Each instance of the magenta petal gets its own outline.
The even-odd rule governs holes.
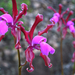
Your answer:
[[[54,24],[58,22],[59,20],[60,19],[56,16],[53,17],[49,20],[54,23]]]
[[[40,55],[43,59],[45,63],[45,66],[48,66],[50,69],[52,66],[52,64],[50,62],[50,58],[48,56],[44,55],[41,53],[40,54]]]
[[[73,25],[75,24],[71,21],[68,21],[67,24],[67,26]]]
[[[54,13],[54,16],[57,16],[59,19],[60,15],[59,13],[58,13]]]
[[[34,70],[34,68],[31,62],[30,65],[30,69],[28,71],[28,67],[26,70],[29,72],[33,72]]]
[[[5,34],[8,30],[8,26],[7,26],[5,21],[0,21],[0,35],[5,35]]]
[[[28,47],[25,51],[25,53],[26,61],[32,63],[32,62],[34,58],[35,57],[31,47]]]
[[[48,55],[48,54],[50,50],[50,48],[49,44],[45,43],[46,42],[41,42],[40,45],[41,53],[44,55]]]
[[[12,23],[13,21],[13,19],[10,14],[4,14],[0,16],[0,18],[4,19],[7,23]]]
[[[70,25],[69,28],[71,32],[75,32],[75,30],[73,25]]]
[[[29,72],[31,72],[35,69],[34,68],[32,64],[32,62],[35,56],[34,55],[33,50],[31,46],[29,46],[25,51],[25,53],[26,61],[30,63],[30,69],[28,71],[28,67],[26,70]]]
[[[38,44],[43,41],[44,42],[48,41],[47,40],[45,37],[37,35],[37,36],[34,37],[32,41],[32,45],[37,44]]]
[[[55,53],[55,49],[50,46],[50,53],[53,54]]]
[[[59,21],[59,17],[60,17],[59,13],[55,13],[54,16],[49,20],[52,22],[57,23]]]

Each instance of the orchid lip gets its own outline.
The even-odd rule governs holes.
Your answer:
[[[0,16],[1,19],[3,19],[8,23],[12,23],[13,21],[13,20],[10,14],[4,14]]]
[[[40,42],[43,42],[41,41],[46,42],[48,40],[44,37],[38,35],[34,37],[32,41],[32,46],[35,44],[40,44]]]

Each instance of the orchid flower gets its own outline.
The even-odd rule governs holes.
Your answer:
[[[32,39],[32,43],[25,51],[26,61],[30,62],[30,67],[29,71],[27,67],[27,71],[29,72],[31,72],[35,69],[34,68],[32,64],[32,60],[34,59],[34,55],[33,50],[35,49],[40,50],[41,54],[40,55],[44,60],[45,61],[45,65],[49,67],[50,69],[52,67],[52,63],[51,65],[50,60],[48,56],[49,52],[50,54],[54,54],[55,50],[55,49],[50,46],[50,45],[46,43],[47,39],[45,37],[37,35],[38,36],[36,36]]]
[[[69,10],[69,8],[65,9],[67,10],[65,11],[61,14],[62,9],[62,5],[60,3],[59,6],[59,11],[58,12],[53,8],[50,6],[46,7],[49,9],[53,10],[54,11],[54,15],[53,16],[50,20],[55,26],[55,23],[59,23],[58,24],[57,32],[58,30],[59,32],[63,22],[64,25],[62,29],[62,39],[64,39],[67,33],[67,29],[68,27],[70,31],[74,36],[75,28],[74,30],[74,25],[73,21],[70,20],[69,22],[69,17],[73,14],[73,10],[72,12],[71,10],[66,18],[65,20],[63,17]]]
[[[49,30],[49,28],[52,28],[53,26],[54,25],[48,26],[47,25],[46,31],[45,29],[42,33],[41,31],[37,34],[39,35],[37,35],[33,38],[34,31],[39,22],[41,22],[43,19],[43,15],[39,14],[36,16],[35,21],[30,30],[31,31],[26,31],[22,25],[24,23],[22,21],[18,21],[21,17],[22,19],[22,15],[26,15],[27,13],[27,9],[28,9],[26,4],[22,3],[21,6],[22,11],[21,11],[18,13],[17,7],[16,0],[12,0],[12,4],[13,8],[12,9],[13,14],[12,18],[11,15],[6,12],[3,8],[0,8],[0,11],[4,13],[4,14],[0,16],[0,25],[2,29],[0,30],[0,35],[4,35],[8,30],[9,26],[11,29],[11,33],[14,37],[16,39],[15,44],[16,42],[15,47],[17,50],[21,48],[20,41],[21,37],[21,33],[22,31],[25,37],[25,39],[29,45],[27,49],[26,48],[25,53],[26,61],[30,63],[30,67],[29,71],[27,67],[27,71],[29,72],[31,72],[35,69],[34,68],[32,64],[32,62],[35,56],[33,52],[34,49],[40,50],[40,56],[44,59],[45,63],[45,65],[49,67],[50,69],[52,67],[52,63],[51,65],[50,60],[48,56],[49,52],[50,54],[54,54],[55,53],[55,49],[50,46],[50,45],[46,43],[47,39],[45,37],[41,36],[41,35]],[[3,38],[2,36],[1,39]],[[17,24],[18,22],[18,26]],[[2,27],[3,24],[3,28]],[[4,31],[3,29],[4,28]]]
[[[61,14],[62,8],[62,4],[59,4],[59,11],[58,12],[53,8],[50,6],[46,7],[49,9],[53,10],[54,14],[52,18],[49,20],[54,23],[54,24],[59,22],[61,19],[64,23],[64,17],[63,19],[64,14],[66,14],[69,10],[69,8],[65,9],[67,10],[65,11]]]
[[[21,32],[20,25],[24,24],[23,23],[22,21],[18,21],[21,17],[22,19],[22,15],[26,15],[28,9],[26,4],[24,3],[21,4],[21,9],[23,10],[18,13],[16,0],[12,0],[12,6],[13,6],[12,10],[13,14],[12,12],[13,16],[12,17],[9,13],[8,15],[8,11],[7,13],[3,8],[0,8],[0,11],[4,14],[0,16],[0,41],[1,41],[5,34],[8,30],[9,26],[11,29],[11,34],[13,35],[16,40],[15,44],[16,42],[15,47],[17,49],[21,48],[20,42],[21,36]],[[17,24],[18,22],[18,26]],[[2,27],[3,27],[3,28],[2,29]]]
[[[74,23],[72,21],[68,21],[67,24],[68,28],[69,26],[70,32],[74,33],[75,31],[74,27]]]
[[[45,63],[45,65],[49,67],[50,69],[52,66],[52,64],[50,64],[50,60],[48,56],[49,53],[54,54],[55,50],[55,49],[50,46],[50,45],[46,43],[47,39],[45,37],[41,36],[43,33],[46,33],[44,32],[43,31],[41,35],[41,30],[39,35],[39,32],[38,35],[36,35],[33,39],[33,34],[35,29],[39,22],[41,22],[43,19],[43,15],[39,14],[38,14],[35,19],[35,21],[30,30],[31,31],[27,31],[21,26],[20,25],[21,30],[25,36],[25,39],[29,45],[27,49],[26,48],[25,53],[26,61],[29,62],[30,66],[30,67],[29,71],[28,68],[26,69],[28,72],[32,72],[34,69],[33,64],[32,66],[32,62],[35,56],[33,50],[35,49],[40,50],[41,54],[40,52],[40,56],[44,59]]]
[[[0,16],[0,40],[4,37],[1,37],[5,35],[5,34],[8,30],[8,26],[11,22],[12,25],[13,20],[10,14],[4,14]]]
[[[50,20],[55,26],[55,23],[59,23],[58,24],[57,32],[58,30],[59,32],[62,25],[62,21],[65,26],[67,21],[68,21],[69,17],[73,14],[72,11],[71,11],[66,19],[66,21],[65,23],[65,19],[63,17],[69,10],[69,8],[65,9],[67,10],[65,11],[62,13],[61,14],[62,10],[62,4],[59,4],[59,11],[58,12],[53,8],[50,6],[46,7],[49,9],[53,10],[54,11],[54,15],[53,16]]]

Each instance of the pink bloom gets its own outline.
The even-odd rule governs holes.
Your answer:
[[[67,29],[68,27],[74,38],[75,33],[74,22],[70,21],[69,21],[67,22],[66,23],[66,24],[62,31],[63,33],[62,39],[63,38],[64,39],[67,33]]]
[[[8,30],[8,26],[7,26],[5,21],[0,21],[0,35],[5,35],[5,34]]]
[[[44,37],[38,35],[34,37],[32,41],[32,45],[34,46],[35,44],[39,44],[40,46],[41,53],[44,55],[48,55],[50,51],[51,54],[54,54],[55,50],[56,49],[53,49],[50,45],[46,43],[47,39]]]
[[[10,14],[4,14],[0,16],[0,35],[5,35],[5,34],[8,30],[8,24],[13,22],[13,20]]]
[[[69,26],[70,32],[74,33],[72,32],[75,32],[74,25],[75,24],[71,21],[68,21],[67,24],[68,28]]]
[[[30,63],[30,69],[28,71],[28,68],[26,69],[29,73],[30,72],[34,71],[34,66],[33,68],[32,62],[35,56],[34,57],[33,49],[30,45],[25,51],[26,61]]]
[[[67,24],[67,26],[73,25],[75,24],[71,21],[68,21]]]
[[[54,13],[54,16],[49,20],[55,24],[56,23],[59,21],[60,14],[58,13]]]
[[[45,65],[46,67],[47,65],[50,69],[52,66],[52,64],[50,62],[50,58],[48,56],[44,55],[41,53],[40,52],[40,56],[44,59]]]
[[[73,62],[75,62],[75,53],[74,51],[73,56],[71,60]]]
[[[44,59],[45,63],[45,65],[49,67],[50,69],[52,66],[52,64],[50,64],[50,60],[48,56],[49,52],[52,54],[54,54],[55,50],[55,49],[50,46],[50,45],[46,43],[47,39],[45,37],[37,35],[38,36],[36,36],[32,39],[32,43],[31,44],[25,51],[26,61],[28,61],[30,63],[30,67],[29,71],[27,67],[27,71],[29,72],[31,72],[35,69],[34,68],[32,64],[32,62],[34,58],[33,48],[34,49],[36,49],[41,51],[41,52],[40,56]]]

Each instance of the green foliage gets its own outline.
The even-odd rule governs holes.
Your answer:
[[[8,13],[12,15],[12,0],[0,0],[0,7],[3,7],[7,12],[8,10]],[[17,4],[18,11],[19,10],[21,10],[21,4],[24,3],[25,3],[29,6],[30,5],[30,1],[28,0],[16,0]],[[0,14],[1,15],[2,15],[1,11]]]
[[[75,0],[72,0],[72,3],[75,4]]]

